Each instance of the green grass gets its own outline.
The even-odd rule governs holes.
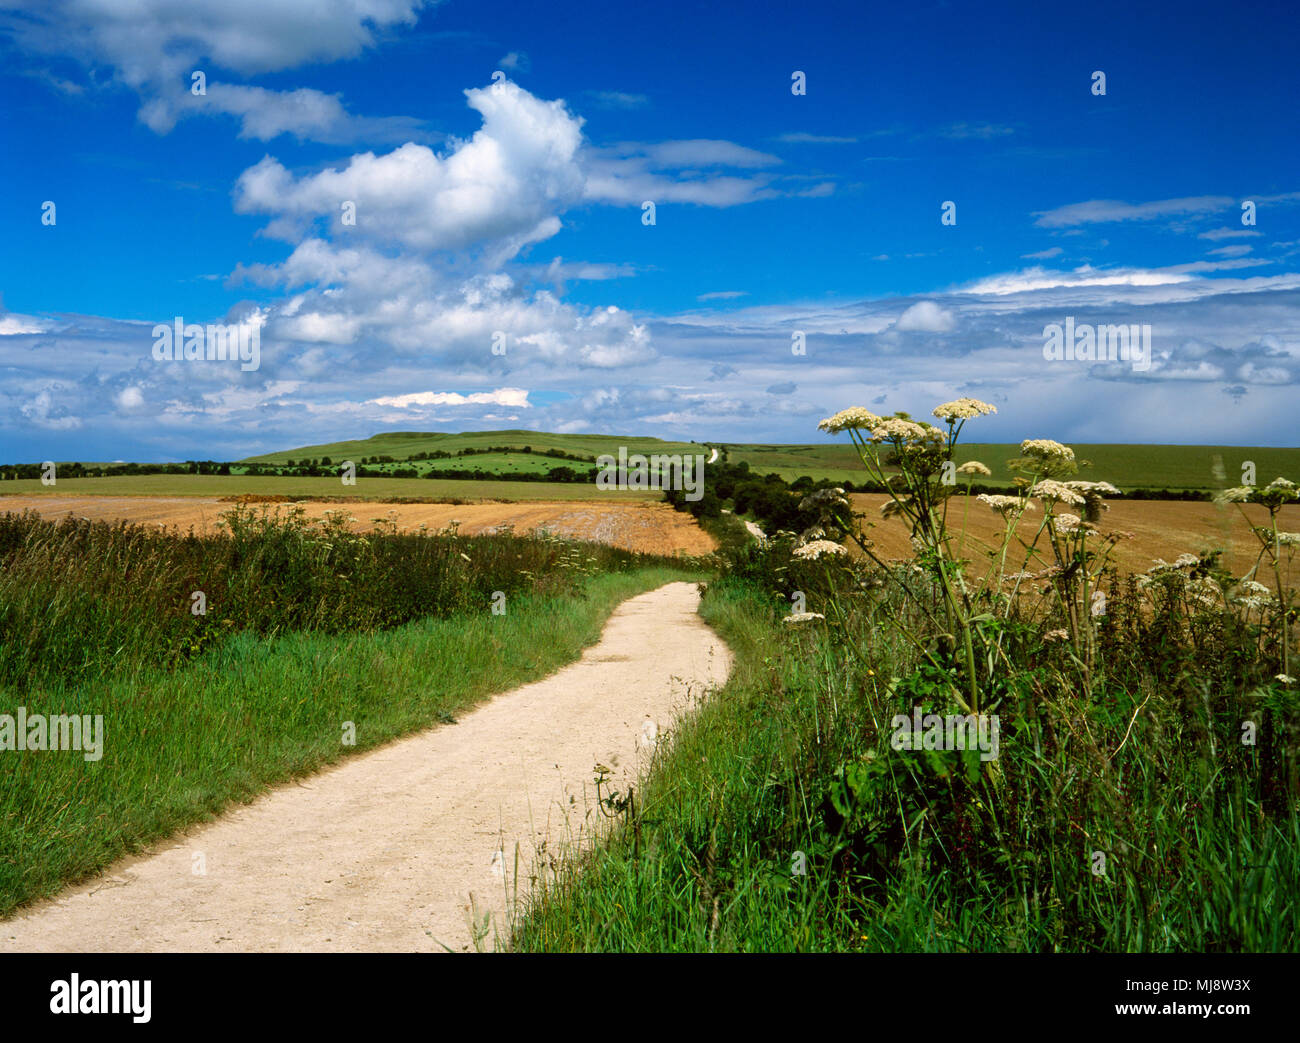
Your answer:
[[[417,462],[416,466],[422,470],[469,469],[478,468],[495,474],[543,474],[557,467],[568,467],[578,471],[590,470],[592,464],[521,452],[506,453],[485,453],[468,456]],[[369,467],[399,466],[378,464]]]
[[[1079,461],[1090,461],[1093,466],[1081,469],[1079,478],[1110,481],[1125,491],[1138,488],[1207,490],[1241,484],[1242,462],[1254,460],[1260,481],[1266,483],[1279,475],[1300,481],[1300,448],[1100,444],[1071,444]],[[862,481],[866,475],[846,436],[840,445],[726,445],[730,464],[745,462],[758,474],[775,472],[788,482],[805,475],[817,480]],[[1012,483],[1013,473],[1005,465],[1020,455],[1018,444],[969,444],[960,444],[953,459],[958,464],[975,459],[989,466],[994,474],[982,484]],[[1213,473],[1215,456],[1220,457],[1226,477],[1220,482]]]
[[[1166,649],[1173,662],[1165,669],[1131,636],[1142,679],[1115,684],[1095,703],[1070,690],[1008,691],[999,710],[1004,723],[1000,758],[991,768],[953,754],[894,751],[889,747],[889,717],[924,695],[903,637],[860,597],[837,624],[793,631],[778,624],[780,605],[768,584],[737,575],[710,583],[701,611],[737,655],[728,684],[673,730],[636,797],[638,813],[587,854],[538,871],[542,884],[512,928],[515,951],[1090,951],[1300,951],[1300,818],[1295,811],[1294,754],[1284,754],[1297,726],[1293,695],[1253,692],[1240,664],[1224,667],[1238,691]],[[1251,749],[1236,742],[1246,715],[1277,737]],[[814,570],[795,580],[820,607]],[[1027,686],[1044,681],[1042,668],[1014,679]],[[1093,850],[1108,858],[1103,875],[1093,874]],[[1202,704],[1196,677],[1208,685]]]
[[[82,495],[223,497],[247,494],[295,497],[325,497],[362,500],[390,500],[409,499],[436,502],[488,500],[510,502],[594,500],[637,501],[662,499],[660,493],[635,490],[598,491],[590,484],[475,480],[357,478],[355,486],[343,486],[338,478],[318,477],[262,477],[199,475],[148,475],[95,478],[61,479],[52,487],[42,485],[39,479],[0,481],[0,511],[4,506],[3,495],[46,496]],[[563,465],[564,461],[550,460],[551,465]],[[467,467],[478,457],[469,457]]]
[[[10,686],[0,690],[3,713],[25,705],[30,713],[105,715],[103,759],[88,763],[76,752],[0,753],[0,915],[96,872],[121,857],[278,784],[399,736],[456,717],[492,694],[544,676],[575,659],[597,639],[606,619],[620,601],[670,581],[695,577],[666,567],[588,578],[580,597],[523,595],[510,599],[506,615],[494,616],[487,610],[419,621],[383,633],[332,635],[295,633],[268,640],[243,633],[178,670],[140,669],[77,685],[55,685],[36,691]],[[341,745],[345,721],[356,723],[356,747]]]

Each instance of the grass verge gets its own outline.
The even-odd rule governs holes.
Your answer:
[[[729,576],[709,584],[701,612],[736,654],[728,684],[663,742],[638,797],[639,822],[621,824],[598,848],[538,873],[534,895],[512,928],[515,951],[1055,951],[1278,952],[1300,948],[1300,821],[1293,800],[1273,791],[1288,771],[1270,745],[1240,745],[1242,710],[1188,699],[1156,671],[1091,703],[1074,692],[1042,688],[1030,698],[1005,697],[1001,756],[990,765],[954,752],[890,749],[890,718],[924,697],[907,642],[870,607],[847,607],[838,627],[782,628],[770,585]],[[1259,692],[1243,696],[1252,720],[1286,747],[1294,703],[1286,694]]]

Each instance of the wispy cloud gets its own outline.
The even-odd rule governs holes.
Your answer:
[[[1249,238],[1261,236],[1259,231],[1247,228],[1236,228],[1224,227],[1199,233],[1198,238],[1214,241],[1237,238]]]
[[[1036,226],[1048,228],[1072,227],[1086,224],[1153,220],[1163,218],[1211,213],[1230,209],[1236,205],[1234,198],[1222,196],[1198,196],[1162,200],[1136,204],[1115,200],[1094,200],[1071,204],[1051,210],[1034,212]]]
[[[952,124],[937,131],[937,135],[954,140],[990,140],[1009,136],[1015,133],[1014,128],[1005,125],[985,123],[971,123],[962,122]]]
[[[649,97],[643,94],[606,90],[593,90],[585,92],[585,96],[593,106],[600,109],[615,110],[633,110],[648,107],[650,103]]]
[[[851,144],[859,141],[858,137],[821,135],[803,132],[793,132],[780,135],[774,140],[789,144]]]

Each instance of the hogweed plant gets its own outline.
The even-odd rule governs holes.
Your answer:
[[[1005,629],[991,624],[1009,617],[1025,581],[1047,580],[1046,592],[1067,624],[1067,636],[1086,691],[1091,691],[1096,651],[1096,620],[1105,604],[1098,587],[1115,544],[1128,533],[1101,533],[1095,522],[1105,508],[1104,496],[1120,493],[1110,483],[1067,480],[1079,468],[1071,448],[1047,439],[1026,439],[1012,468],[1018,472],[1016,495],[980,494],[976,499],[1004,519],[999,546],[983,548],[993,566],[978,575],[964,556],[968,541],[967,524],[974,478],[991,474],[986,465],[973,460],[954,467],[953,456],[965,422],[997,411],[993,405],[971,398],[960,398],[932,410],[942,427],[898,413],[886,418],[856,406],[820,422],[822,431],[848,433],[868,474],[887,491],[888,499],[881,507],[882,518],[898,517],[910,527],[917,565],[936,585],[948,635],[964,661],[964,684],[951,686],[958,701],[969,713],[980,713],[982,677],[988,683],[998,669],[1012,667],[1001,644]],[[893,569],[878,557],[871,540],[841,512],[837,524],[865,553],[912,596],[910,570]],[[960,538],[955,538],[947,523],[948,500],[957,490],[957,475],[966,479]],[[1020,519],[1041,509],[1041,522],[1029,541],[1019,536]],[[1015,553],[1019,568],[1008,575],[1008,556]],[[914,644],[937,666],[935,659],[910,632]],[[1083,509],[1088,520],[1060,508]]]
[[[996,412],[996,406],[967,397],[936,407],[933,415],[945,422],[946,428],[913,419],[904,411],[885,418],[857,406],[820,422],[819,427],[831,433],[848,432],[866,471],[890,496],[881,513],[903,519],[911,529],[919,563],[937,584],[949,635],[959,635],[966,672],[965,697],[955,684],[953,693],[968,713],[979,714],[980,694],[972,629],[975,613],[961,561],[952,554],[946,523],[946,501],[953,488],[942,477],[956,468],[949,466],[962,428],[969,419]],[[878,558],[869,540],[851,521],[841,518],[841,526],[871,559],[893,576],[912,594],[907,582]],[[920,648],[919,640],[902,628]]]
[[[1300,498],[1300,487],[1279,476],[1266,486],[1244,485],[1226,490],[1217,497],[1219,504],[1235,504],[1260,544],[1260,551],[1253,566],[1242,579],[1241,583],[1261,586],[1254,580],[1261,566],[1267,563],[1272,575],[1277,599],[1276,606],[1279,623],[1281,651],[1279,659],[1282,677],[1290,677],[1290,648],[1289,617],[1292,601],[1290,587],[1283,577],[1283,563],[1289,578],[1291,561],[1300,542],[1300,533],[1280,532],[1278,526],[1278,516],[1283,506]],[[1247,503],[1261,504],[1268,510],[1268,524],[1263,526],[1255,526],[1244,510]],[[1247,604],[1260,605],[1258,592],[1254,592],[1255,602]]]

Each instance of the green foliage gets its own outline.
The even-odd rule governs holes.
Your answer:
[[[118,670],[179,664],[239,631],[266,636],[298,631],[377,631],[428,616],[443,616],[487,606],[495,591],[569,594],[592,571],[626,571],[650,559],[602,545],[582,547],[552,539],[500,535],[465,539],[450,531],[429,535],[397,535],[383,518],[369,534],[350,533],[341,510],[314,524],[299,507],[281,511],[238,505],[225,514],[225,532],[208,536],[162,533],[145,527],[67,519],[56,524],[32,515],[0,515],[0,682],[28,685],[96,678]],[[192,612],[195,591],[206,597],[206,614]]]

